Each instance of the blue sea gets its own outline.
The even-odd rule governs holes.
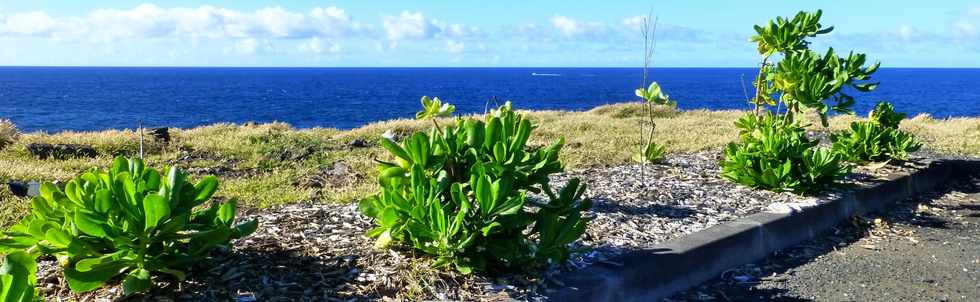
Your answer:
[[[456,105],[458,111],[469,113],[483,112],[493,98],[498,103],[511,99],[518,108],[585,110],[599,105],[636,100],[632,91],[641,84],[641,70],[637,68],[192,68],[0,67],[0,118],[10,119],[23,131],[91,130],[136,128],[140,119],[148,127],[191,127],[222,122],[259,122],[282,121],[301,128],[316,127],[352,128],[385,119],[412,117],[419,108],[419,98],[424,95],[437,96]],[[910,114],[929,113],[936,117],[980,116],[980,69],[895,69],[883,68],[873,76],[881,84],[877,91],[857,95],[856,111],[863,116],[878,100],[892,101],[899,110]],[[751,82],[757,70],[750,68],[654,68],[650,74],[683,109],[748,109],[746,93],[751,94]]]

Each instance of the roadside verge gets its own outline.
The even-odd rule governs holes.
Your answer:
[[[581,270],[561,275],[559,279],[566,287],[547,295],[558,301],[651,301],[663,298],[716,277],[726,269],[765,258],[771,253],[807,240],[854,216],[883,209],[897,202],[935,189],[953,179],[980,172],[980,161],[956,160],[938,160],[910,174],[889,176],[887,181],[854,190],[837,198],[791,213],[758,213],[669,241],[653,248],[627,253],[608,263],[599,263]]]

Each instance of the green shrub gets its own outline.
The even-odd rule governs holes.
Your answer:
[[[749,114],[741,118],[736,124],[740,131],[740,143],[730,143],[725,150],[725,156],[721,164],[723,178],[748,186],[776,191],[790,191],[801,194],[814,193],[831,185],[845,176],[850,168],[842,163],[841,156],[826,148],[817,147],[818,142],[809,139],[804,128],[795,122],[788,122],[783,117],[768,113],[760,117],[753,114]]]
[[[41,185],[40,196],[33,198],[31,214],[0,236],[0,253],[15,251],[29,251],[33,256],[54,255],[64,268],[64,274],[72,291],[84,292],[96,289],[117,276],[125,275],[122,282],[125,295],[129,295],[152,287],[151,276],[160,273],[168,274],[182,281],[186,275],[183,270],[203,259],[212,248],[226,245],[233,239],[243,237],[255,231],[257,224],[255,220],[233,226],[237,202],[212,202],[202,209],[217,189],[218,181],[214,176],[205,177],[196,184],[187,181],[184,173],[172,166],[164,177],[157,170],[146,168],[141,160],[118,157],[108,171],[93,170],[82,174],[67,183],[63,191],[51,183]]]
[[[865,67],[865,54],[849,53],[847,57],[839,57],[831,47],[823,56],[809,49],[807,39],[831,32],[833,27],[823,27],[819,21],[822,13],[819,9],[816,13],[800,12],[791,19],[778,17],[764,25],[755,27],[757,34],[749,40],[757,44],[758,53],[763,57],[759,73],[755,81],[756,95],[751,101],[756,110],[735,123],[740,130],[740,142],[729,144],[725,151],[725,157],[721,164],[723,177],[751,187],[805,194],[819,191],[842,179],[849,171],[850,167],[842,163],[842,155],[829,149],[817,147],[818,142],[807,139],[801,115],[809,111],[816,113],[826,128],[829,110],[841,113],[852,113],[854,98],[844,92],[845,86],[860,92],[867,92],[877,88],[877,83],[866,82],[878,68],[878,63]],[[777,53],[782,58],[774,64],[768,60]],[[775,105],[775,114],[770,110]]]
[[[566,262],[570,252],[568,245],[578,239],[584,232],[587,220],[581,216],[592,204],[580,198],[586,187],[574,179],[558,194],[551,192],[548,175],[562,171],[558,157],[562,142],[537,150],[529,150],[526,144],[535,126],[525,117],[514,112],[509,102],[486,115],[486,121],[457,118],[454,126],[441,128],[434,118],[449,116],[455,108],[436,99],[424,97],[423,102],[424,110],[416,116],[421,119],[431,119],[435,125],[429,133],[416,133],[399,144],[389,137],[381,139],[381,145],[394,156],[394,162],[380,162],[378,182],[381,188],[379,193],[362,201],[360,207],[364,214],[374,218],[378,226],[367,234],[377,238],[377,245],[383,247],[395,242],[406,244],[435,257],[434,267],[453,266],[462,273],[491,268],[504,270],[517,268],[530,269],[546,264]],[[528,192],[543,192],[548,196],[548,200],[540,202],[527,196]]]
[[[893,159],[903,160],[908,158],[909,153],[919,150],[922,145],[909,133],[898,129],[899,124],[907,115],[895,112],[893,106],[886,102],[880,102],[870,114],[867,121],[851,122],[849,131],[832,134],[833,148],[834,152],[841,154],[846,160],[856,163],[877,162]]]
[[[0,119],[0,150],[11,144],[17,141],[20,135],[19,131],[16,127],[11,121],[4,119]]]
[[[847,57],[838,57],[833,48],[829,48],[822,56],[808,47],[810,42],[806,39],[831,32],[833,27],[823,27],[819,22],[823,11],[818,10],[814,13],[800,11],[791,19],[780,17],[770,21],[765,25],[754,27],[757,33],[749,41],[756,42],[759,53],[763,58],[760,73],[755,82],[756,88],[756,96],[751,102],[757,106],[757,110],[766,105],[775,106],[778,101],[785,105],[786,113],[790,119],[795,119],[808,108],[819,115],[824,126],[828,126],[827,119],[830,110],[842,113],[853,113],[851,108],[854,104],[854,98],[844,92],[842,88],[849,87],[860,92],[874,91],[878,84],[867,82],[880,65],[877,62],[865,68],[866,55],[850,52]],[[783,58],[775,65],[768,60],[777,53]]]
[[[4,260],[2,266],[0,266],[0,301],[9,302],[25,302],[44,301],[38,295],[36,287],[36,281],[37,265],[33,257],[21,251],[17,251],[3,256]]]

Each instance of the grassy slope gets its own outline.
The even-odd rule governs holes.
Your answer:
[[[223,180],[218,196],[240,199],[247,206],[260,208],[290,202],[350,202],[374,191],[374,166],[372,159],[386,156],[376,142],[383,132],[390,130],[399,135],[427,129],[429,124],[411,120],[394,120],[375,123],[349,131],[330,129],[295,129],[280,123],[249,126],[222,124],[172,131],[173,142],[166,146],[151,142],[147,147],[147,161],[154,166],[176,163],[195,172],[194,176],[217,174]],[[549,111],[527,112],[539,126],[532,136],[531,145],[546,145],[563,136],[567,141],[562,155],[568,169],[626,163],[639,146],[638,127],[645,119],[638,103],[602,106],[586,112]],[[22,135],[18,141],[0,151],[0,181],[19,180],[67,181],[76,174],[92,166],[106,167],[114,154],[132,155],[138,153],[138,135],[133,131],[113,131],[96,132],[68,132],[53,134],[34,133]],[[689,152],[720,148],[737,137],[733,123],[744,111],[683,111],[657,110],[656,140],[666,145],[669,152]],[[960,118],[940,120],[919,116],[902,123],[902,127],[915,133],[931,150],[953,154],[980,156],[980,118]],[[33,142],[90,144],[103,155],[95,159],[37,160],[28,154],[24,146]],[[4,184],[0,190],[0,226],[7,226],[26,212],[27,202],[12,196]],[[343,162],[353,173],[347,177],[326,176],[327,181],[316,187],[317,178],[311,178],[337,163]],[[833,118],[831,129],[845,129],[854,116]],[[366,142],[368,147],[352,147],[354,141]]]

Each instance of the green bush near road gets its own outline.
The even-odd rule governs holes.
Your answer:
[[[418,119],[431,120],[434,126],[428,133],[416,133],[399,143],[389,136],[379,142],[391,155],[392,161],[380,161],[378,181],[381,192],[362,201],[360,206],[363,213],[375,219],[377,226],[367,234],[377,238],[377,245],[383,247],[395,243],[405,244],[436,257],[434,266],[441,267],[451,266],[461,273],[492,270],[532,270],[542,265],[562,263],[569,257],[570,245],[584,233],[587,220],[581,216],[592,204],[581,197],[586,187],[573,179],[558,193],[554,193],[549,185],[549,175],[563,170],[558,156],[562,146],[561,140],[546,147],[532,148],[526,145],[535,127],[527,117],[512,110],[510,103],[491,111],[484,120],[456,118],[453,126],[441,127],[435,118],[451,116],[453,106],[425,97]],[[544,192],[549,199],[540,201],[528,197],[528,192]]]
[[[51,183],[41,185],[40,196],[31,199],[31,214],[0,235],[0,254],[26,251],[33,257],[45,255],[54,256],[62,266],[69,287],[76,292],[93,291],[119,275],[124,275],[122,283],[125,296],[152,288],[152,277],[157,274],[167,274],[179,280],[185,279],[185,269],[199,261],[213,248],[228,245],[230,240],[247,236],[258,228],[255,220],[234,226],[236,201],[208,202],[217,190],[218,180],[214,177],[206,177],[196,183],[188,181],[185,174],[173,166],[165,175],[144,165],[142,160],[118,157],[108,171],[92,170],[77,176],[66,184],[64,190]]]

